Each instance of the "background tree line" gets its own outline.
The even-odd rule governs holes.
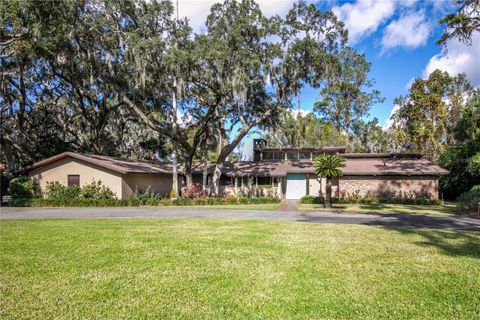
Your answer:
[[[331,11],[321,11],[312,4],[295,3],[284,19],[278,16],[266,17],[253,0],[227,1],[213,5],[203,34],[193,33],[186,19],[176,18],[173,2],[165,0],[63,0],[58,1],[8,1],[0,3],[0,47],[1,161],[7,164],[7,174],[13,174],[28,164],[64,151],[74,151],[126,157],[172,161],[176,172],[177,159],[184,169],[187,185],[191,185],[194,160],[214,163],[213,194],[218,193],[220,174],[224,163],[252,130],[258,128],[266,132],[272,145],[295,146],[344,145],[354,152],[419,151],[450,168],[463,165],[449,163],[447,154],[462,152],[468,156],[468,174],[463,171],[458,180],[445,183],[445,188],[476,180],[478,125],[469,113],[478,114],[478,93],[461,74],[455,77],[436,71],[427,79],[417,79],[407,96],[397,98],[398,109],[393,126],[386,133],[375,120],[365,122],[371,104],[384,101],[368,74],[371,66],[364,55],[345,45],[349,33]],[[312,114],[293,116],[290,111],[301,104],[301,90],[306,86],[316,88],[319,97]],[[445,37],[468,36],[468,31],[455,33],[455,16],[442,22],[448,23]],[[457,15],[469,14],[461,6]],[[470,126],[471,130],[460,130],[461,126]]]

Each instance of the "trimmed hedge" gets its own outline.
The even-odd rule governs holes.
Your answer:
[[[238,198],[234,197],[216,198],[209,198],[193,199],[181,198],[173,200],[167,199],[151,198],[143,200],[136,197],[131,197],[126,199],[100,199],[88,198],[58,199],[35,198],[27,199],[16,199],[12,202],[12,206],[48,207],[124,207],[147,206],[186,206],[217,205],[260,204],[278,203],[282,201],[277,197]]]
[[[366,197],[355,199],[344,199],[336,197],[332,197],[332,203],[337,204],[373,204],[377,203],[390,204],[395,204],[418,205],[441,205],[441,200],[437,199],[432,199],[420,197],[418,198],[400,198],[396,197],[388,198]],[[300,204],[324,204],[325,202],[324,197],[305,196],[300,199]]]

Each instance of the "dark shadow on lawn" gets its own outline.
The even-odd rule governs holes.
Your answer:
[[[454,256],[465,256],[480,259],[480,224],[477,219],[434,216],[418,215],[396,214],[386,214],[378,215],[367,218],[357,218],[350,216],[343,216],[339,214],[338,217],[332,217],[312,216],[304,213],[301,221],[313,223],[348,223],[381,227],[393,232],[399,232],[403,234],[416,234],[422,237],[421,241],[415,243],[420,246],[433,246],[439,249],[443,254]]]
[[[391,212],[395,214],[411,214],[412,211],[415,211],[420,214],[424,213],[425,211],[427,215],[429,211],[434,210],[444,214],[451,215],[456,215],[455,208],[444,206],[433,206],[424,205],[426,206],[410,205],[402,205],[398,208],[392,208],[392,204],[384,204],[381,203],[377,204],[358,204],[359,208],[363,210],[371,210],[371,212],[361,212],[368,214],[378,214],[377,210],[385,210]],[[335,204],[331,209],[331,211],[339,213],[344,212],[341,210],[347,209],[349,205],[347,204]]]
[[[462,256],[480,259],[480,232],[452,231],[426,229],[406,228],[401,228],[385,226],[386,229],[408,235],[412,234],[419,235],[423,237],[422,241],[415,242],[418,246],[427,247],[432,246],[440,250],[444,254],[451,256]]]

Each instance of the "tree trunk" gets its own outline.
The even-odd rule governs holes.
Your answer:
[[[231,143],[228,143],[228,140],[226,139],[220,151],[216,161],[213,177],[213,191],[215,196],[219,196],[219,187],[221,174],[223,167],[223,165],[227,157],[238,145],[241,141],[248,133],[250,129],[263,122],[267,118],[272,114],[269,110],[263,114],[264,115],[255,121],[251,122],[247,125],[245,121],[242,121],[243,125],[237,134],[233,139]]]
[[[177,153],[177,144],[175,139],[172,139],[172,164],[173,168],[172,179],[172,185],[173,183],[172,189],[174,192],[174,198],[177,198],[179,195],[178,180],[178,176]],[[176,135],[177,129],[177,117],[176,94],[176,78],[174,78],[174,82],[172,91],[173,123],[173,134]]]
[[[189,187],[191,186],[193,182],[192,169],[192,161],[188,159],[187,159],[184,164],[185,168],[184,167],[184,172],[186,180],[186,186]]]
[[[203,171],[202,188],[205,195],[208,196],[209,194],[208,185],[207,187],[208,181],[208,153],[207,148],[205,148],[203,158]]]
[[[220,186],[220,181],[221,173],[223,166],[223,161],[218,162],[218,159],[214,170],[214,171],[212,179],[213,181],[213,192],[214,196],[219,196],[220,194],[219,188]]]
[[[332,187],[331,178],[327,178],[326,187],[325,207],[326,208],[331,208],[332,204]]]

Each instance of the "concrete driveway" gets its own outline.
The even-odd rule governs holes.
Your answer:
[[[253,219],[258,220],[283,221],[292,221],[316,223],[330,223],[371,225],[395,227],[412,227],[480,231],[480,219],[466,216],[454,216],[450,217],[422,215],[392,214],[376,214],[337,213],[290,211],[243,210],[208,209],[200,208],[184,208],[180,207],[170,208],[126,208],[0,208],[0,219],[80,218],[197,218]]]

